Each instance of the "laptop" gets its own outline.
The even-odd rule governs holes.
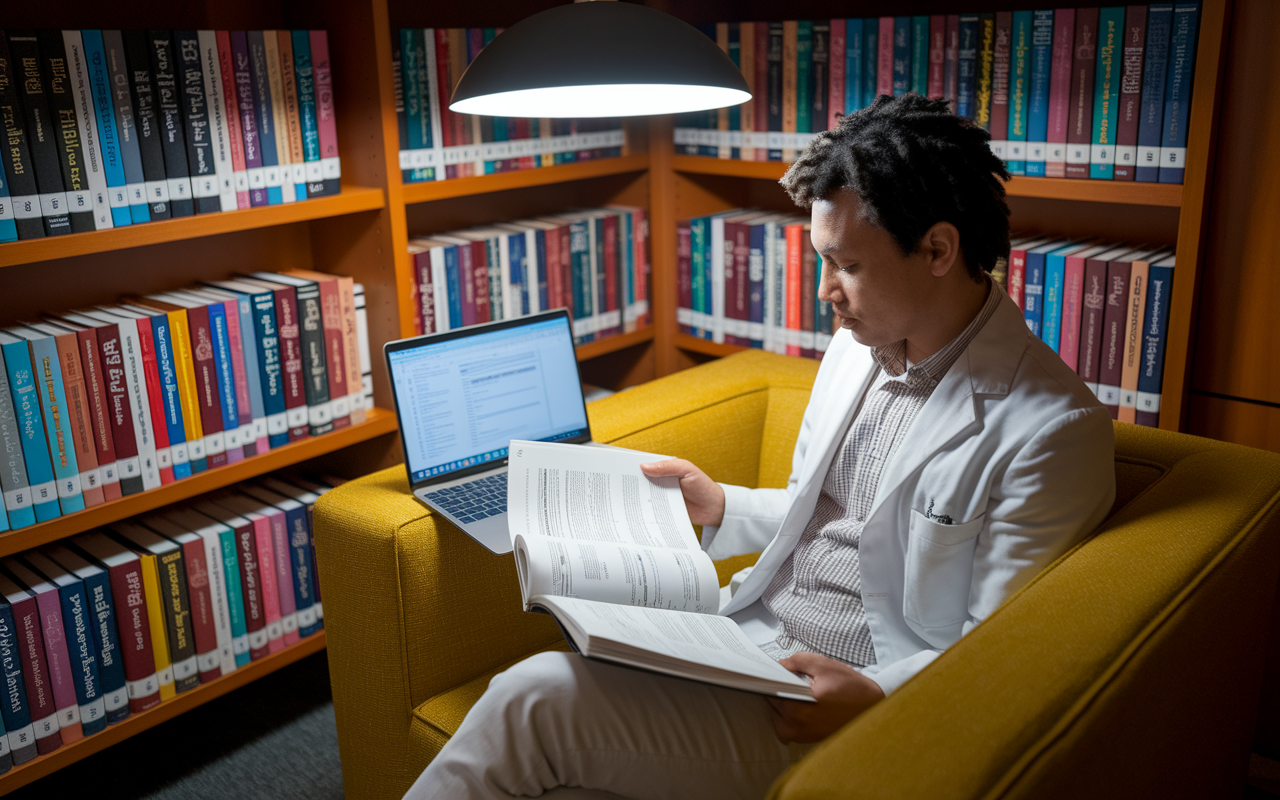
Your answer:
[[[504,555],[512,550],[507,521],[507,458],[510,439],[592,444],[568,312],[560,310],[390,342],[384,346],[410,485],[415,498],[445,517],[491,552]]]

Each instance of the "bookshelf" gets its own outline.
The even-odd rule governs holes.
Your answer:
[[[301,268],[352,276],[365,286],[374,374],[375,405],[366,422],[15,533],[0,534],[0,555],[10,554],[279,469],[321,459],[352,476],[401,461],[381,344],[412,334],[410,237],[581,207],[617,203],[646,206],[649,210],[652,326],[581,346],[577,353],[584,381],[617,390],[740,350],[679,334],[676,319],[676,220],[738,206],[789,209],[791,204],[777,183],[787,165],[674,155],[670,116],[626,121],[627,143],[622,157],[429,183],[401,183],[391,69],[391,30],[403,27],[505,26],[556,2],[500,0],[468,5],[400,0],[232,0],[214,4],[174,4],[153,0],[68,0],[55,6],[23,3],[6,11],[6,27],[259,29],[322,28],[329,30],[343,187],[336,197],[0,246],[0,323],[27,318],[42,311],[111,301],[122,294],[155,291],[241,271]],[[1136,229],[1134,236],[1177,245],[1178,255],[1165,373],[1162,427],[1182,427],[1213,160],[1229,0],[1204,0],[1185,186],[1017,178],[1008,185],[1015,226],[1072,234]],[[325,647],[322,633],[0,776],[1,795]],[[883,2],[839,3],[817,0],[797,10],[777,1],[739,7],[707,0],[683,4],[646,0],[695,24],[720,20],[874,14],[890,6]],[[918,0],[894,14],[954,10],[954,3]],[[987,8],[1029,7],[1018,0],[990,0]]]

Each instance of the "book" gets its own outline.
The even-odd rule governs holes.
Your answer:
[[[1134,180],[1136,176],[1138,131],[1141,112],[1142,75],[1148,8],[1144,5],[1126,6],[1123,39],[1121,44],[1122,62],[1116,123],[1114,180]]]
[[[1096,396],[1099,392],[1099,372],[1101,359],[1108,286],[1107,272],[1109,260],[1120,257],[1133,250],[1133,246],[1125,245],[1094,255],[1086,260],[1084,271],[1083,302],[1080,337],[1078,351],[1077,373],[1085,384]]]
[[[58,728],[63,745],[84,737],[70,654],[62,618],[62,604],[57,586],[35,572],[18,558],[12,556],[0,560],[6,576],[35,599],[37,618],[24,624],[38,624],[43,642],[46,668],[58,719]],[[27,635],[33,633],[28,626]]]
[[[1030,37],[1030,70],[1027,106],[1028,112],[1025,172],[1029,176],[1046,176],[1050,122],[1051,86],[1055,32],[1053,10],[1038,10],[1033,12]]]
[[[94,226],[97,231],[113,227],[108,191],[101,153],[95,107],[91,96],[89,71],[84,50],[82,36],[80,30],[64,30],[62,34],[69,85],[74,103],[75,117],[82,151],[84,171],[90,194]]]
[[[943,95],[950,105],[952,112],[958,114],[959,68],[960,14],[947,14],[946,19],[946,26],[944,50]]]
[[[0,152],[12,207],[16,233],[19,239],[42,238],[46,235],[40,205],[40,191],[35,178],[35,169],[27,139],[23,111],[18,96],[13,62],[10,56],[7,37],[0,30],[0,119],[7,144]]]
[[[1097,395],[1102,403],[1111,413],[1113,419],[1117,419],[1120,400],[1120,386],[1123,368],[1126,322],[1126,311],[1130,303],[1129,299],[1132,275],[1132,264],[1136,261],[1146,261],[1158,252],[1148,249],[1139,249],[1110,260],[1107,265],[1107,285],[1101,337]]]
[[[36,382],[26,341],[0,331],[0,354],[3,358],[6,375],[18,426],[32,507],[37,523],[61,516],[58,500],[57,485],[45,438],[45,431]]]
[[[846,69],[847,65],[846,20],[841,18],[829,20],[828,61],[828,91],[826,103],[827,116],[824,129],[834,130],[845,113],[851,113],[853,109],[847,109],[845,104],[846,94]],[[745,46],[743,64],[750,64],[746,59]],[[752,90],[751,81],[748,81],[748,91]]]
[[[214,144],[214,137],[208,107],[198,31],[192,30],[174,30],[173,38],[176,57],[177,83],[180,93],[180,109],[187,150],[187,159],[196,214],[215,213],[222,210],[221,195]]]
[[[202,295],[233,302],[237,315],[228,314],[228,326],[232,349],[232,360],[236,378],[237,413],[241,424],[240,436],[247,449],[251,442],[255,454],[263,453],[270,449],[265,402],[262,394],[261,373],[258,357],[252,295],[248,292],[223,288],[212,282],[203,282],[199,290]],[[234,282],[220,282],[234,286]]]
[[[22,109],[31,161],[34,169],[45,234],[51,236],[72,233],[59,153],[59,144],[46,99],[46,91],[40,68],[41,60],[35,31],[9,31],[7,38],[12,60],[11,66],[19,103]]]
[[[148,213],[151,220],[167,219],[171,217],[160,116],[158,110],[158,98],[153,84],[146,32],[139,30],[126,30],[121,32],[128,70],[128,81],[132,108],[135,114],[135,124]]]
[[[1122,422],[1136,423],[1137,387],[1141,359],[1143,316],[1145,310],[1149,275],[1151,263],[1157,262],[1169,253],[1165,252],[1150,255],[1144,258],[1136,258],[1131,264],[1130,280],[1126,301],[1121,342],[1121,362],[1120,387],[1117,419]]]
[[[195,212],[195,203],[190,171],[188,165],[188,150],[182,108],[182,90],[178,79],[179,63],[175,54],[172,35],[168,30],[147,30],[146,34],[151,74],[156,96],[156,109],[161,136],[160,140],[164,161],[170,213],[173,218],[192,216]]]
[[[828,129],[828,104],[830,88],[830,69],[831,63],[830,40],[830,22],[826,20],[814,20],[811,24],[811,48],[810,52],[809,85],[808,132],[815,133]]]
[[[183,531],[181,540],[187,557],[189,586],[195,587],[202,582],[208,584],[208,620],[200,619],[193,601],[193,617],[197,618],[196,631],[197,647],[213,654],[213,658],[203,658],[200,666],[202,683],[237,670],[235,631],[231,602],[241,603],[238,588],[238,574],[235,594],[229,591],[227,581],[230,574],[224,559],[223,535],[232,546],[231,555],[234,560],[233,529],[189,507],[176,507],[164,512],[164,519]],[[239,621],[239,636],[244,637],[242,605],[236,616]],[[241,651],[248,662],[247,637]],[[202,636],[206,644],[200,644]]]
[[[980,20],[977,14],[960,14],[959,19],[957,61],[957,97],[956,114],[961,117],[972,120],[976,117],[976,86],[978,64],[977,59],[980,37]]]
[[[283,190],[286,170],[281,166],[277,145],[274,111],[271,101],[268,59],[264,31],[247,31],[246,37],[250,86],[254,117],[256,121],[257,142],[261,160],[261,173],[265,187],[266,203],[272,205],[284,203]]]
[[[198,500],[191,507],[214,524],[213,528],[200,528],[203,537],[216,533],[221,550],[221,562],[224,572],[232,652],[236,669],[267,653],[265,621],[262,612],[260,588],[257,582],[256,545],[253,540],[252,523],[219,505],[208,500]],[[254,560],[247,569],[243,558],[246,553]],[[253,585],[245,581],[245,577],[253,577]]]
[[[274,30],[262,31],[267,81],[267,93],[264,102],[269,104],[274,125],[275,147],[279,164],[282,201],[286,203],[298,201],[288,132],[289,121],[284,98],[278,35]]]
[[[1194,73],[1198,18],[1200,4],[1196,2],[1182,2],[1175,5],[1171,22],[1164,112],[1160,150],[1159,183],[1182,184],[1186,162],[1186,143]]]
[[[46,439],[57,488],[58,502],[63,516],[85,508],[78,464],[69,426],[70,420],[63,381],[61,363],[53,336],[30,328],[13,327],[5,329],[6,333],[26,340],[29,344],[33,375],[44,423],[43,431]]]
[[[1097,33],[1097,61],[1095,71],[1093,127],[1089,177],[1094,179],[1111,180],[1114,170],[1116,125],[1118,116],[1120,81],[1123,69],[1123,52],[1125,7],[1108,7],[1100,9]]]
[[[134,214],[131,193],[124,167],[123,152],[116,114],[111,69],[102,32],[95,30],[82,30],[81,35],[84,50],[89,90],[93,105],[98,135],[99,153],[101,157],[113,226],[118,227],[132,224]],[[140,210],[139,219],[143,221]]]
[[[51,544],[40,550],[43,555],[83,582],[89,629],[88,634],[93,650],[107,724],[113,724],[127,718],[130,713],[129,695],[116,617],[116,604],[107,570],[89,561],[64,544]]]
[[[1007,167],[1012,174],[1028,174],[1026,168],[1029,108],[1032,72],[1032,13],[1028,11],[1013,12],[1010,48]]]
[[[1173,284],[1173,273],[1176,256],[1170,255],[1150,265],[1145,309],[1143,315],[1141,363],[1137,386],[1135,422],[1155,428],[1159,423],[1160,404],[1170,297]]]
[[[508,477],[509,522],[524,608],[554,615],[570,645],[584,656],[729,687],[793,699],[813,699],[807,681],[791,673],[760,651],[730,618],[718,616],[719,591],[713,564],[698,544],[675,479],[649,479],[639,470],[639,464],[662,457],[619,449],[599,449],[585,455],[565,445],[513,440]],[[599,499],[588,509],[572,486],[580,482],[592,488],[592,496]]]
[[[1065,178],[1089,178],[1093,124],[1095,80],[1097,56],[1097,39],[1099,12],[1097,8],[1079,8],[1075,15],[1075,40],[1073,54],[1069,106],[1065,168]]]
[[[973,116],[972,121],[977,125],[987,131],[991,131],[995,76],[994,72],[996,33],[996,21],[994,13],[982,13],[977,15],[977,35]]]
[[[297,494],[297,490],[290,491],[277,480],[269,487],[264,479],[262,485],[246,484],[241,487],[244,493],[261,502],[266,503],[283,513],[284,528],[282,536],[273,529],[273,536],[276,542],[277,578],[283,601],[285,595],[292,593],[290,605],[296,615],[296,636],[306,637],[318,630],[316,611],[314,607],[314,583],[312,569],[312,548],[307,506],[289,494]]]
[[[356,335],[361,376],[361,408],[366,409],[373,409],[373,401],[372,364],[370,353],[367,311],[363,285],[358,283],[352,284],[354,302]],[[568,250],[562,246],[562,252]]]
[[[312,436],[322,435],[334,430],[333,409],[330,396],[323,317],[319,284],[315,281],[279,273],[257,272],[250,276],[261,281],[292,288],[296,304],[299,345],[303,362],[301,366],[303,391],[306,399],[308,432]]]
[[[1052,241],[1026,250],[1026,274],[1024,288],[1024,317],[1030,330],[1038,337],[1042,337],[1043,329],[1045,275],[1045,262],[1048,254],[1067,245],[1067,240]]]
[[[267,205],[269,201],[262,152],[262,136],[260,132],[255,99],[255,84],[248,37],[244,31],[232,31],[229,35],[234,85],[236,89],[236,105],[234,113],[238,113],[243,139],[243,145],[249,201],[251,207]]]
[[[1072,96],[1075,26],[1075,10],[1068,8],[1054,10],[1052,51],[1050,68],[1048,118],[1045,161],[1045,177],[1065,177],[1066,154],[1072,104]]]
[[[200,29],[197,33],[208,131],[215,175],[217,179],[219,206],[220,211],[231,211],[239,208],[236,184],[230,116],[235,107],[227,104],[228,95],[223,86],[223,72],[216,31]]]
[[[294,441],[309,436],[309,411],[306,394],[304,371],[304,356],[300,339],[301,329],[295,287],[272,281],[265,281],[242,276],[236,280],[260,291],[268,291],[272,293],[274,304],[276,343],[281,371],[288,440]],[[271,446],[276,446],[274,439]]]
[[[270,652],[275,652],[298,641],[298,619],[292,572],[290,568],[291,559],[288,524],[284,510],[255,496],[245,484],[237,488],[237,493],[250,501],[239,509],[255,523],[259,557],[262,561],[264,602],[267,613]],[[270,574],[264,573],[270,568]]]
[[[1159,182],[1160,146],[1163,129],[1164,100],[1173,10],[1173,3],[1153,3],[1148,8],[1146,37],[1140,101],[1135,180],[1141,182]]]
[[[103,533],[94,531],[73,538],[75,546],[108,573],[118,631],[131,713],[140,713],[160,703],[160,681],[152,651],[151,621],[146,600],[141,560],[133,551]]]
[[[327,31],[321,30],[307,31],[310,49],[310,61],[313,74],[315,100],[314,104],[322,180],[318,188],[312,182],[308,186],[308,196],[328,196],[340,193],[341,169],[336,130],[334,103]],[[299,38],[295,33],[295,51]]]
[[[14,611],[6,598],[0,596],[0,672],[4,680],[3,694],[0,698],[0,716],[4,723],[6,744],[14,764],[22,764],[38,756],[35,733],[23,670],[22,646],[14,618]]]
[[[152,407],[152,420],[158,427],[163,419],[163,434],[166,440],[161,446],[161,428],[157,427],[157,445],[168,448],[172,474],[175,479],[187,478],[192,474],[192,461],[187,439],[188,427],[185,423],[179,362],[172,322],[167,313],[142,306],[123,305],[115,307],[119,313],[139,315],[139,333],[144,345],[144,358],[150,377],[151,361],[155,368],[155,387],[148,383],[148,392]],[[142,335],[150,325],[150,357],[146,350],[146,338]],[[158,449],[157,459],[163,464],[163,459]]]
[[[33,494],[29,484],[23,449],[23,432],[21,431],[2,348],[0,348],[0,489],[3,493],[4,507],[7,513],[9,527],[16,530],[34,524],[36,520],[33,505]]]
[[[1103,244],[1075,251],[1065,257],[1062,296],[1062,313],[1058,353],[1065,363],[1079,374],[1081,323],[1085,300],[1085,267],[1088,259],[1115,248],[1113,244]]]
[[[899,97],[908,93],[911,89],[912,48],[911,43],[911,17],[903,16],[892,17],[892,81],[891,88],[893,97]]]
[[[929,96],[930,46],[929,25],[930,17],[923,15],[918,15],[910,17],[910,51],[909,74],[909,91],[924,96]]]
[[[235,61],[230,32],[220,30],[215,32],[220,80],[223,96],[222,103],[226,121],[228,142],[232,164],[232,178],[235,191],[236,207],[241,209],[250,207],[249,192],[249,180],[245,155],[245,141],[240,110]]]
[[[5,572],[0,571],[0,593],[12,614],[18,649],[17,659],[21,665],[29,718],[34,730],[35,747],[39,755],[45,755],[61,747],[63,743],[59,722],[59,715],[52,686],[45,649],[41,613],[37,606],[36,598]],[[9,683],[10,694],[19,684],[14,681]],[[12,707],[14,701],[10,699],[4,706]]]
[[[933,98],[946,98],[947,15],[933,15],[929,17],[928,40],[928,62],[926,96]]]
[[[1063,327],[1066,258],[1091,246],[1090,242],[1077,242],[1049,252],[1045,257],[1043,303],[1043,311],[1040,338],[1056,352],[1061,353],[1061,335]]]
[[[151,220],[142,164],[138,132],[130,87],[130,78],[124,42],[120,30],[103,30],[102,34],[104,53],[109,71],[112,108],[115,116],[115,127],[124,175],[131,221],[136,224]]]
[[[291,32],[286,30],[275,31],[278,46],[280,63],[279,68],[284,110],[285,125],[279,128],[287,146],[295,199],[300,200],[306,199],[306,157],[302,140],[302,125],[295,69],[295,62]]]
[[[256,440],[254,436],[239,324],[239,303],[234,299],[227,299],[195,287],[169,293],[170,297],[198,304],[207,304],[214,351],[214,368],[221,408],[227,459],[231,463],[256,454]]]
[[[229,292],[238,298],[248,298],[250,317],[247,325],[243,316],[243,299],[240,300],[242,340],[245,350],[244,358],[246,370],[257,369],[257,379],[250,381],[250,395],[254,434],[259,452],[285,444],[289,440],[282,375],[280,347],[275,314],[275,296],[270,286],[243,280],[206,282],[208,286],[221,291]],[[259,420],[256,396],[260,394],[262,420]]]
[[[95,449],[98,476],[104,502],[119,498],[121,494],[120,479],[115,449],[109,392],[106,384],[107,376],[101,363],[101,356],[96,330],[92,327],[81,326],[53,317],[47,317],[46,322],[52,326],[75,334],[78,359],[85,383],[86,397],[89,407],[93,445]]]
[[[235,526],[239,550],[242,583],[246,594],[245,610],[251,658],[255,660],[283,649],[284,623],[281,611],[275,559],[275,547],[271,516],[263,513],[263,504],[236,492],[226,491],[210,495],[211,501],[243,520],[247,524]]]
[[[61,31],[46,29],[37,33],[41,62],[41,76],[46,94],[49,121],[57,147],[67,204],[66,208],[72,233],[96,230],[93,199],[81,136],[76,104],[76,92]]]
[[[990,117],[989,128],[991,135],[990,148],[1001,159],[1008,161],[1008,140],[1012,69],[1012,12],[996,12],[995,17],[995,35],[992,52]]]
[[[141,517],[142,524],[180,549],[182,559],[173,561],[163,566],[177,572],[181,563],[181,578],[185,586],[189,612],[186,619],[188,634],[193,642],[199,682],[205,683],[222,675],[222,655],[216,627],[213,595],[210,588],[212,570],[206,556],[205,540],[195,532],[166,514],[152,513]],[[168,600],[171,604],[176,596],[173,592],[176,582],[170,576]]]

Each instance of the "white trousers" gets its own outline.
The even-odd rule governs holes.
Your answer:
[[[761,696],[593,661],[569,652],[540,653],[496,676],[450,740],[409,790],[405,798],[508,798],[512,797],[597,798],[761,798],[781,773],[811,748],[804,745],[783,745],[776,738],[767,702]]]

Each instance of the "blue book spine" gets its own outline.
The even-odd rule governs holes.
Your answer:
[[[6,602],[0,601],[0,669],[3,673],[3,696],[0,700],[0,713],[14,762],[18,764],[24,763],[37,755],[36,751],[34,727],[31,720],[22,665],[21,651],[11,606]]]
[[[901,97],[910,91],[911,53],[911,17],[894,17],[893,66],[893,97]]]
[[[549,302],[547,271],[548,267],[546,257],[546,232],[538,229],[535,233],[535,251],[532,255],[536,260],[536,270],[537,290],[539,298],[539,308],[544,311],[548,310]],[[452,294],[451,296],[451,309],[452,307]]]
[[[462,304],[462,298],[457,251],[457,245],[451,245],[444,248],[445,269],[451,326],[455,328],[463,327]]]
[[[246,36],[248,41],[254,117],[257,122],[259,135],[258,139],[263,171],[266,178],[268,204],[282,204],[284,176],[280,168],[275,139],[275,123],[270,95],[266,50],[262,31],[249,31]]]
[[[293,30],[291,34],[293,45],[299,112],[309,197],[317,196],[324,191],[320,160],[320,153],[314,79],[311,62],[309,32],[305,30]]]
[[[1187,128],[1192,95],[1199,3],[1177,3],[1174,9],[1172,19],[1160,154],[1159,183],[1183,184],[1186,158]]]
[[[235,296],[240,316],[240,326],[244,361],[250,398],[251,414],[255,440],[263,440],[268,438],[265,406],[258,357],[258,348],[254,341],[253,302],[250,295],[236,292]],[[305,200],[305,185],[298,197]]]
[[[251,661],[244,610],[244,600],[241,586],[239,560],[234,531],[228,527],[218,533],[222,554],[228,602],[233,651],[237,667],[243,666]]]
[[[296,506],[285,510],[286,529],[288,533],[292,562],[293,585],[299,622],[298,632],[301,637],[313,635],[319,628],[314,609],[315,597],[309,532],[305,505],[297,504]]]
[[[525,250],[525,238],[523,234],[512,233],[506,236],[508,251],[510,280],[512,285],[516,290],[520,305],[516,310],[518,314],[529,314],[528,283]]]
[[[158,314],[150,318],[158,372],[161,386],[166,428],[171,446],[173,468],[175,479],[188,477],[193,474],[186,442],[185,424],[181,406],[168,314]]]
[[[0,352],[0,488],[3,492],[3,504],[7,512],[8,526],[16,530],[36,523],[23,451],[20,419],[16,413],[2,349]]]
[[[877,98],[878,76],[878,19],[873,17],[863,19],[863,66],[862,101],[864,107],[869,106]]]
[[[85,57],[89,72],[90,91],[96,116],[99,135],[99,151],[107,186],[113,224],[117,227],[130,225],[132,221],[122,155],[116,129],[111,89],[110,70],[106,60],[102,36],[100,30],[82,30],[82,37]]]
[[[1114,172],[1115,141],[1117,129],[1120,82],[1123,71],[1123,43],[1125,7],[1107,7],[1100,9],[1098,22],[1093,121],[1093,133],[1089,175],[1091,179],[1112,180]]]
[[[128,717],[130,713],[126,676],[119,641],[109,574],[104,570],[83,579],[89,612],[91,617],[91,630],[101,690],[106,705],[106,723],[113,724]]]
[[[16,241],[17,237],[16,219],[13,205],[10,196],[10,192],[4,170],[0,168],[0,243]]]
[[[92,621],[83,582],[78,579],[71,583],[59,586],[59,597],[61,602],[64,631],[72,667],[72,681],[79,707],[83,733],[87,736],[105,729],[107,723],[94,642]]]
[[[43,522],[60,516],[57,488],[46,442],[37,389],[25,339],[1,345],[25,460],[36,521]]]
[[[1159,182],[1161,137],[1163,132],[1164,102],[1173,9],[1173,3],[1157,3],[1149,5],[1140,106],[1137,163],[1134,179],[1139,182]]]
[[[1168,313],[1173,282],[1174,266],[1159,266],[1152,264],[1149,269],[1147,293],[1142,326],[1142,353],[1138,380],[1136,409],[1139,423],[1154,426],[1158,421],[1162,388],[1164,358],[1168,325]],[[1152,415],[1144,420],[1143,414]]]
[[[848,18],[846,22],[845,83],[845,113],[850,114],[864,107],[863,100],[863,20],[859,18]]]
[[[976,14],[962,14],[959,20],[957,107],[957,116],[972,120],[976,111],[975,96],[977,69],[977,57],[979,18]]]
[[[267,417],[268,435],[270,446],[276,448],[288,443],[288,430],[281,370],[278,331],[275,314],[274,299],[271,291],[252,295],[254,329],[265,413]]]
[[[63,515],[84,509],[81,483],[70,431],[67,426],[69,418],[62,375],[54,337],[47,336],[30,342],[34,377],[40,397],[47,441],[57,485],[58,499]]]
[[[0,504],[0,532],[4,532],[9,531],[8,516],[2,504]]]
[[[1029,253],[1026,257],[1026,274],[1024,288],[1024,317],[1029,328],[1037,337],[1041,335],[1043,315],[1044,282],[1045,274],[1045,253]]]
[[[1006,167],[1012,175],[1026,175],[1026,141],[1028,136],[1029,104],[1032,63],[1032,11],[1015,11],[1012,16],[1010,57],[1007,138],[1009,159]]]
[[[214,302],[207,307],[210,325],[213,335],[215,375],[221,400],[224,431],[235,431],[239,426],[232,362],[225,307],[221,302]],[[235,446],[227,445],[228,452],[242,447],[244,443]]]
[[[760,224],[749,227],[749,255],[748,259],[750,340],[752,347],[763,348],[764,322],[765,243],[766,225]]]
[[[1045,165],[1048,119],[1049,82],[1051,70],[1054,14],[1053,10],[1034,11],[1031,27],[1031,56],[1025,173],[1029,176],[1045,176]]]
[[[1059,352],[1066,256],[1051,252],[1045,259],[1042,328],[1040,338],[1056,352]]]

